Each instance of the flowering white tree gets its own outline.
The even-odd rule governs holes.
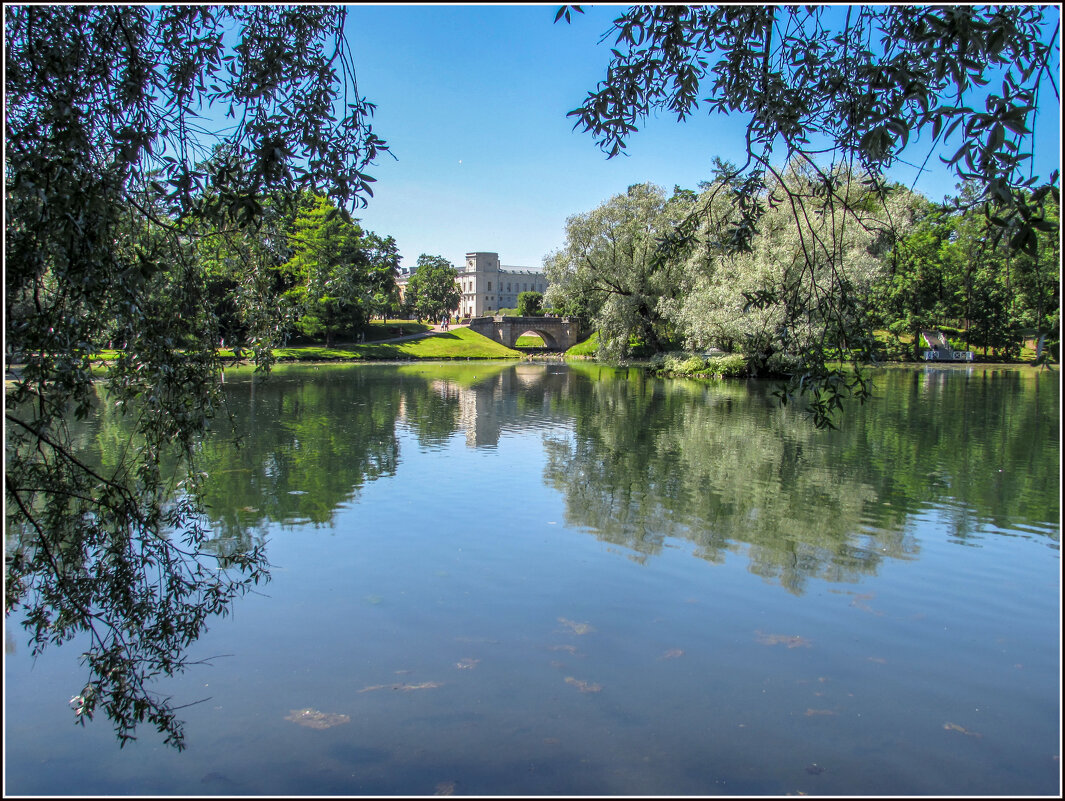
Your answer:
[[[723,245],[698,247],[684,262],[683,282],[675,300],[663,300],[663,310],[683,333],[687,347],[695,349],[715,346],[744,351],[755,369],[787,370],[798,365],[811,349],[838,347],[859,349],[872,344],[859,339],[870,289],[886,269],[886,258],[896,238],[908,231],[920,206],[920,197],[897,186],[884,197],[870,190],[868,183],[837,168],[827,178],[797,161],[782,171],[775,171],[758,198],[765,208],[747,249],[738,251]],[[701,207],[718,210],[701,217],[697,238],[704,243],[721,243],[739,215],[723,196],[729,188],[720,180],[706,188],[699,200]],[[842,295],[854,299],[847,307],[837,303]],[[825,193],[831,192],[843,202],[830,203]]]
[[[674,295],[679,280],[678,263],[674,260],[663,261],[658,258],[658,242],[692,211],[695,198],[694,192],[678,189],[669,197],[662,188],[651,184],[629,186],[626,193],[617,195],[590,212],[572,216],[566,222],[566,246],[545,258],[545,273],[549,282],[545,305],[585,316],[600,333],[600,348],[604,355],[618,358],[627,355],[633,337],[655,349],[669,334],[660,309],[660,298]]]

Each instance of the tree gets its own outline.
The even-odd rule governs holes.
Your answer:
[[[786,162],[800,159],[820,174],[827,204],[846,209],[846,201],[833,190],[831,175],[839,166],[865,176],[871,191],[887,196],[886,168],[922,147],[917,163],[961,142],[946,162],[961,179],[974,181],[979,188],[975,203],[988,210],[994,202],[1004,213],[987,216],[989,236],[1008,237],[1009,247],[1036,255],[1039,231],[1051,232],[1045,204],[1059,192],[1057,170],[1046,179],[1031,174],[1029,142],[1041,92],[1053,92],[1056,100],[1058,13],[1049,6],[630,6],[614,22],[615,45],[605,80],[572,112],[576,126],[592,134],[609,158],[623,152],[627,139],[649,114],[663,109],[682,121],[701,108],[746,120],[746,161],[721,188],[731,194],[737,213],[732,225],[732,247],[746,251],[765,208],[757,199],[781,149]],[[848,291],[849,283],[836,264],[835,292],[817,297],[813,314],[833,321],[839,336],[806,353],[789,389],[817,393],[840,379],[826,361],[846,340],[869,339],[868,332],[852,331],[848,321],[860,319],[861,298]],[[663,259],[673,248],[689,246],[697,226],[695,215],[662,241]],[[789,198],[798,227],[805,212],[797,198]],[[785,302],[799,309],[808,300],[795,295]],[[563,6],[555,18],[571,21],[570,6]],[[815,420],[826,422],[823,405],[814,405]],[[801,266],[810,275],[819,268],[813,258]],[[763,294],[756,302],[775,303],[781,299]],[[865,384],[860,380],[849,385],[862,396]],[[1002,83],[999,92],[989,85],[992,78]],[[784,340],[790,335],[786,326],[777,333]]]
[[[707,211],[695,233],[704,246],[694,250],[682,266],[680,291],[666,310],[691,349],[715,346],[743,352],[753,372],[787,373],[800,365],[808,353],[835,341],[848,350],[868,348],[870,343],[844,335],[836,319],[816,313],[818,296],[840,291],[836,282],[846,279],[848,293],[865,299],[885,269],[895,233],[906,229],[919,199],[899,188],[893,192],[885,209],[859,177],[838,169],[831,177],[835,194],[846,200],[847,208],[830,206],[823,195],[821,177],[800,160],[775,173],[755,200],[766,207],[745,251],[731,248],[732,226],[738,213],[725,196],[732,165],[719,164],[714,181],[703,185],[699,203]],[[862,318],[845,320],[851,331],[861,331],[872,308],[856,304],[852,312]],[[797,297],[807,299],[802,305],[788,302]]]
[[[440,320],[458,307],[461,297],[457,282],[458,274],[457,269],[443,257],[422,254],[418,257],[415,271],[408,281],[405,296],[405,303],[416,319]]]
[[[897,342],[903,333],[909,335],[912,345],[912,357],[917,360],[923,347],[921,331],[937,328],[951,318],[960,317],[955,289],[959,284],[953,271],[961,266],[953,256],[950,240],[955,236],[954,216],[927,203],[923,214],[912,230],[897,242],[892,253],[887,273],[873,289],[879,318],[895,336]]]
[[[210,235],[198,237],[198,258],[206,272],[223,339],[240,355],[242,348],[291,331],[314,337],[322,334],[330,347],[336,335],[358,335],[371,317],[384,315],[399,304],[394,276],[400,260],[395,239],[363,230],[357,221],[321,194],[306,192],[297,199],[270,199],[263,204],[263,219],[255,231],[229,231],[208,227]]]
[[[1047,198],[1046,216],[1050,231],[1038,231],[1036,254],[1010,249],[1005,237],[997,241],[984,236],[984,213],[973,210],[959,212],[955,217],[956,236],[951,244],[964,276],[963,302],[968,339],[974,346],[1004,351],[1009,357],[1018,354],[1025,331],[1035,336],[1037,349],[1040,341],[1056,343],[1060,335],[1060,257],[1058,204],[1055,198]],[[965,207],[977,190],[970,182],[961,187],[957,205]],[[989,213],[998,217],[1004,212],[993,205]]]
[[[517,308],[518,316],[534,316],[542,314],[543,294],[535,291],[523,291],[518,294],[518,306]]]
[[[566,224],[566,243],[563,249],[546,257],[545,271],[549,284],[547,303],[586,316],[599,331],[601,351],[613,357],[623,357],[628,353],[631,339],[636,337],[655,351],[669,335],[659,305],[661,298],[672,293],[676,284],[673,260],[656,259],[657,241],[673,229],[691,210],[692,196],[677,188],[671,198],[658,186],[639,184],[612,198],[591,212],[570,217]]]
[[[6,395],[6,613],[20,612],[36,650],[85,635],[87,682],[75,698],[79,723],[103,707],[123,744],[147,720],[180,749],[184,735],[173,704],[150,689],[150,680],[186,669],[184,650],[233,599],[269,575],[259,548],[218,555],[202,513],[202,476],[195,467],[197,439],[222,407],[216,348],[223,326],[201,257],[203,238],[256,230],[263,224],[267,197],[291,198],[301,189],[323,188],[336,204],[353,208],[372,194],[367,166],[388,149],[369,124],[374,107],[358,94],[340,6],[5,6],[6,84],[6,338],[9,360],[21,363],[19,377]],[[92,413],[98,397],[134,422],[134,435],[115,464],[96,468],[84,458],[63,421]],[[92,359],[111,338],[120,349],[95,388]],[[244,316],[276,319],[276,311],[259,305]],[[261,263],[250,259],[242,269],[259,278]],[[271,343],[261,341],[255,355],[262,365]],[[265,298],[250,290],[239,302],[257,304]]]
[[[278,198],[268,198],[262,205],[262,217],[255,228],[236,228],[207,221],[195,223],[195,259],[203,273],[208,298],[217,321],[220,341],[240,359],[245,349],[250,349],[256,363],[268,363],[271,348],[291,325],[291,308],[281,300],[286,286],[281,267],[290,257],[289,232],[292,222],[289,204]]]
[[[1059,360],[1061,299],[1060,206],[1055,197],[1047,202],[1047,221],[1054,227],[1050,232],[1039,231],[1039,245],[1034,256],[1024,252],[1016,261],[1016,292],[1023,308],[1021,322],[1035,333],[1037,347],[1037,360],[1046,360],[1052,351]]]
[[[321,194],[306,193],[300,198],[298,211],[289,232],[289,244],[292,255],[280,269],[290,277],[293,286],[284,294],[296,309],[296,329],[309,336],[324,334],[326,347],[332,347],[336,331],[358,329],[369,316],[361,304],[363,279],[358,265],[363,232],[360,227]]]
[[[392,236],[383,237],[368,231],[359,254],[366,273],[365,286],[365,305],[370,316],[387,317],[389,313],[398,313],[400,305],[398,288],[396,281],[401,259],[396,241]]]

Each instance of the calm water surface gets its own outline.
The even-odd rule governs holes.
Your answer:
[[[188,749],[174,753],[147,727],[122,751],[103,713],[84,729],[75,726],[66,700],[85,683],[75,647],[50,650],[33,662],[21,629],[7,621],[5,670],[6,791],[11,794],[1058,794],[1060,790],[1060,402],[1058,374],[985,368],[892,370],[879,374],[875,401],[849,411],[840,432],[818,432],[796,412],[776,406],[767,386],[647,380],[637,372],[584,365],[482,363],[278,369],[266,384],[229,374],[230,402],[246,447],[237,450],[221,435],[203,444],[212,516],[219,539],[266,540],[273,578],[260,595],[246,596],[189,651],[194,658],[219,657],[159,686],[184,708]],[[103,415],[91,442],[103,454],[121,422]],[[330,714],[328,729],[301,725],[294,709]]]

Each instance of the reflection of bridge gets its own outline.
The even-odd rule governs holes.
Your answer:
[[[508,347],[513,348],[519,336],[527,332],[535,333],[543,339],[546,348],[554,350],[565,350],[577,344],[580,326],[577,318],[567,317],[524,317],[499,316],[495,317],[478,317],[470,320],[469,328]]]

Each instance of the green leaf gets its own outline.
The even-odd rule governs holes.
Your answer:
[[[996,123],[992,128],[988,138],[987,150],[993,152],[997,151],[1002,147],[1004,140],[1004,129],[1002,124]]]

